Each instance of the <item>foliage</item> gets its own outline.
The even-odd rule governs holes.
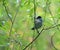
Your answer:
[[[23,50],[24,47],[31,42],[38,33],[35,31],[35,32],[30,29],[34,26],[34,0],[0,0],[0,50]],[[40,31],[43,27],[46,28],[47,28],[51,26],[55,26],[55,25],[60,24],[60,0],[37,0],[35,1],[36,5],[35,4],[36,8],[36,16],[40,16],[38,15],[42,16],[43,20],[43,26],[39,29]],[[27,49],[34,50],[54,50],[56,49],[52,46],[51,41],[51,35],[52,37],[54,33],[55,34],[53,38],[53,41],[56,48],[58,48],[58,50],[60,50],[60,35],[59,37],[60,33],[60,26],[57,26],[53,28],[43,31],[42,34],[38,37],[39,38],[35,40],[37,41],[33,41],[35,42],[26,49],[29,50]]]

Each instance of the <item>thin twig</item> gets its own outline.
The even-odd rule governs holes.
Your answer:
[[[47,28],[44,28],[44,30],[48,30],[52,28],[54,28],[58,26],[60,26],[60,24],[56,24],[58,25],[54,25]]]
[[[5,10],[8,16],[11,21],[12,24],[9,32],[9,38],[11,36],[11,32],[12,32],[13,25],[17,16],[19,8],[21,3],[19,5],[17,8],[13,21],[10,17],[7,9],[7,8],[5,4],[5,0],[3,0],[3,5],[5,8]],[[21,2],[21,1],[20,0],[20,2]]]
[[[34,2],[33,1],[34,5],[34,18],[33,16],[34,21],[34,25],[35,27],[35,23],[36,13],[36,0],[33,0]],[[32,36],[33,40],[35,36],[34,37],[35,31],[34,29],[33,38]],[[33,43],[31,46],[31,50],[33,45]]]
[[[35,23],[36,15],[36,5],[35,0],[33,0],[34,2],[34,25],[35,27]]]
[[[17,8],[14,18],[12,22],[12,24],[10,30],[9,37],[11,34],[13,25],[17,16],[19,9],[20,3],[19,6]]]
[[[12,24],[12,19],[9,15],[9,13],[5,4],[5,0],[3,0],[3,5],[7,14],[7,15],[11,22]]]
[[[56,49],[54,50],[58,50],[54,45],[53,40],[53,36],[54,38],[55,32],[51,37],[51,42],[52,46]]]
[[[49,2],[48,1],[50,0],[47,0],[46,4],[48,7],[48,9],[51,16],[55,25],[56,24],[59,22],[55,22],[53,15],[50,9],[50,6]],[[56,28],[60,31],[59,27]],[[48,3],[47,4],[47,2],[48,2]],[[49,5],[49,6],[48,6],[48,5]]]
[[[46,5],[47,6],[49,7],[47,7],[52,18],[54,23],[55,26],[51,27],[47,28],[47,30],[50,28],[52,28],[57,27],[58,30],[60,31],[58,27],[59,26],[60,24],[56,25],[55,24],[57,24],[57,22],[55,22],[53,15],[50,9],[50,7],[49,0],[47,0]],[[53,35],[51,38],[51,43],[53,47],[57,50],[57,49],[54,45],[53,41],[52,37],[53,39]]]

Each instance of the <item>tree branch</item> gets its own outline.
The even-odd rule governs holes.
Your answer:
[[[60,24],[56,24],[58,25],[54,25],[47,28],[44,28],[44,30],[48,30],[54,28],[58,26],[60,26]]]
[[[42,32],[44,30],[48,30],[54,28],[58,26],[60,26],[60,24],[57,24],[57,25],[46,28],[43,28],[40,32],[37,30],[36,30],[38,34],[33,40],[33,41],[28,44],[23,50],[26,50],[27,48],[28,47],[37,39]],[[52,40],[51,39],[51,41],[52,41]]]
[[[19,9],[21,3],[18,5],[15,15],[13,20],[10,18],[9,13],[5,4],[5,0],[3,0],[3,5],[7,14],[7,15],[9,18],[12,24],[11,25],[9,32],[9,38],[8,38],[10,42],[11,31],[12,32],[13,25],[17,16]],[[18,1],[20,2],[22,1]]]
[[[3,0],[3,5],[7,14],[7,15],[11,22],[12,24],[12,19],[10,15],[9,14],[9,13],[5,4],[5,0]]]
[[[56,49],[54,50],[58,50],[54,45],[53,40],[53,36],[54,38],[55,32],[51,37],[51,42],[52,46]]]
[[[26,48],[30,46],[39,36],[42,32],[44,30],[42,29],[39,33],[38,29],[37,31],[39,34],[34,38],[32,42],[31,42],[22,50],[26,50]]]

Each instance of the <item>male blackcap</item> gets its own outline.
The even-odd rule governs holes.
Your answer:
[[[39,29],[42,25],[42,18],[43,17],[39,16],[35,19],[35,25],[32,29],[32,30]]]

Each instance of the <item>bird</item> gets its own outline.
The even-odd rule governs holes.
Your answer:
[[[42,17],[41,16],[37,16],[37,19],[36,17],[34,24],[35,22],[35,26],[31,29],[33,30],[38,29],[42,26]]]

